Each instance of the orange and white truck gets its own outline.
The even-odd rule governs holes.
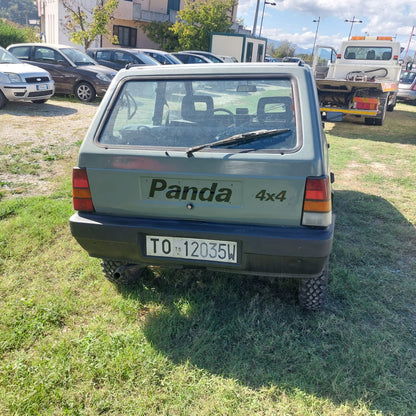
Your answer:
[[[339,52],[329,46],[317,46],[314,53],[313,68],[317,87],[321,113],[324,119],[331,121],[342,121],[343,116],[347,114],[364,117],[365,124],[372,125],[382,125],[385,119],[386,111],[393,111],[396,103],[401,67],[399,60],[401,50],[399,42],[394,41],[392,37],[386,36],[371,37],[356,36],[342,43]]]

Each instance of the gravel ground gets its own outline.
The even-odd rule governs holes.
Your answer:
[[[70,178],[72,166],[76,164],[78,149],[81,142],[97,109],[99,102],[89,103],[82,103],[78,101],[60,98],[53,98],[44,104],[22,103],[8,103],[0,112],[0,198],[12,198],[18,196],[49,194],[61,183],[64,177]]]

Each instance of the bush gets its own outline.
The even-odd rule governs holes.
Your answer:
[[[32,29],[28,28],[19,29],[5,22],[0,20],[0,46],[5,48],[11,44],[16,43],[22,43],[32,41],[36,36],[35,32]]]

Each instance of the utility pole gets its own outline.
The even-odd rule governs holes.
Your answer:
[[[255,36],[257,23],[259,8],[260,4],[260,0],[257,0],[255,15],[253,24],[252,35]]]

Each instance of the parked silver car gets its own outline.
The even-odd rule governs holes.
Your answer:
[[[399,84],[399,88],[397,98],[403,100],[408,101],[412,101],[416,104],[416,71],[402,71],[400,78]]]
[[[101,65],[118,70],[125,68],[127,64],[130,64],[138,66],[151,65],[159,65],[159,62],[148,55],[137,51],[134,49],[104,47],[102,48],[91,48],[87,50],[87,54]]]
[[[43,103],[53,96],[55,89],[53,80],[48,72],[36,66],[26,64],[22,62],[4,48],[0,47],[0,108],[4,107],[8,101],[30,101],[36,103]]]

